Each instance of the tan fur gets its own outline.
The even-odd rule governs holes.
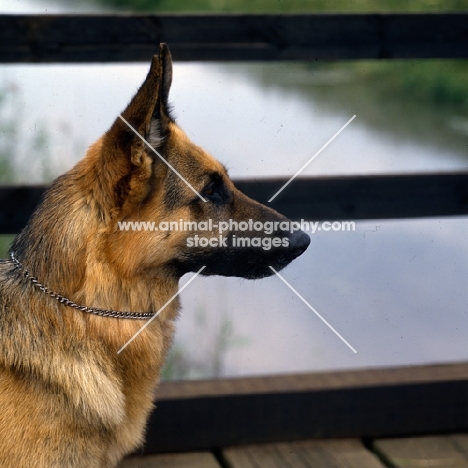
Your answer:
[[[205,264],[207,274],[237,275],[251,278],[269,275],[268,263],[281,268],[304,251],[308,243],[302,237],[293,249],[267,255],[260,251],[239,254],[231,249],[215,251],[189,250],[186,245],[187,232],[119,231],[117,221],[154,221],[220,219],[286,219],[277,213],[249,199],[235,188],[222,165],[190,141],[169,115],[167,101],[171,78],[171,57],[166,46],[162,44],[159,56],[155,57],[146,80],[122,115],[144,136],[159,144],[164,157],[198,190],[213,199],[205,204],[118,118],[106,134],[91,147],[83,160],[54,182],[25,229],[15,240],[12,249],[24,268],[49,288],[80,304],[122,311],[157,311],[177,292],[180,276]],[[145,424],[153,405],[154,395],[166,354],[171,343],[180,302],[176,299],[121,353],[116,352],[146,323],[141,321],[97,316],[70,308],[40,291],[10,261],[3,261],[0,269],[0,467],[21,468],[110,468],[143,443]],[[213,194],[213,185],[222,194],[220,202]],[[256,263],[245,267],[252,255]]]

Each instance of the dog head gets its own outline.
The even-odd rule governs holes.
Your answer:
[[[172,117],[168,101],[172,77],[172,61],[168,46],[161,44],[159,54],[153,58],[148,76],[130,103],[103,138],[90,150],[88,157],[93,161],[97,187],[94,192],[98,210],[103,223],[109,227],[109,235],[106,240],[111,262],[119,265],[121,271],[161,269],[178,277],[204,267],[203,274],[259,278],[273,274],[269,267],[279,270],[305,251],[311,241],[303,231],[292,232],[288,227],[289,220],[275,211],[245,196],[235,187],[223,165],[201,148],[190,141]]]

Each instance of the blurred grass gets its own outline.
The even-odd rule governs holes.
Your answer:
[[[357,62],[353,63],[353,69],[359,79],[371,85],[384,96],[398,95],[409,98],[414,101],[428,102],[434,105],[441,105],[455,107],[463,111],[468,105],[468,60],[426,60],[412,61],[394,60],[390,61],[375,61]]]
[[[468,0],[425,0],[421,1],[393,0],[359,0],[355,1],[339,0],[208,0],[94,0],[103,5],[110,5],[121,9],[174,12],[240,12],[255,13],[266,12],[270,13],[293,12],[336,12],[351,13],[380,12],[413,12],[436,11],[459,11],[468,10]]]
[[[468,60],[444,59],[426,60],[366,60],[347,62],[342,61],[306,65],[311,71],[320,70],[332,71],[339,74],[352,76],[351,87],[364,90],[362,98],[375,103],[377,107],[387,106],[393,103],[405,104],[412,107],[419,106],[421,112],[425,112],[429,108],[433,111],[441,111],[460,116],[468,116]],[[337,94],[347,91],[351,92],[345,82],[335,87]]]
[[[8,255],[8,250],[12,242],[15,237],[15,235],[6,235],[2,234],[4,235],[0,235],[0,258],[6,258]]]

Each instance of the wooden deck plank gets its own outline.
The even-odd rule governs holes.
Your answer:
[[[132,457],[128,458],[118,465],[118,468],[220,468],[220,466],[213,455],[207,452],[201,453],[170,454],[142,457]]]
[[[280,394],[284,392],[300,392],[313,390],[324,391],[358,388],[390,387],[388,386],[463,381],[468,379],[468,362],[460,362],[458,363],[414,366],[388,367],[339,371],[286,374],[241,378],[226,378],[214,380],[201,380],[167,381],[161,383],[157,390],[156,400],[184,400],[211,396],[218,397],[233,395],[253,395]]]
[[[468,458],[468,434],[456,434],[451,436],[451,438],[457,448]]]
[[[384,460],[388,460],[391,465],[397,468],[418,468],[423,467],[458,468],[468,468],[468,457],[464,451],[460,448],[460,444],[468,448],[466,436],[455,437],[445,436],[432,436],[428,437],[420,437],[376,440],[373,445],[377,453],[381,455]]]
[[[330,440],[328,441],[308,441],[289,443],[284,443],[228,448],[223,450],[222,454],[228,465],[234,468],[380,468],[384,467],[374,454],[366,450],[359,440]]]

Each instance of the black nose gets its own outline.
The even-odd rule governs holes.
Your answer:
[[[310,243],[310,238],[305,232],[301,231],[295,231],[290,238],[289,245],[290,249],[292,249],[297,256],[301,255],[308,247]]]

